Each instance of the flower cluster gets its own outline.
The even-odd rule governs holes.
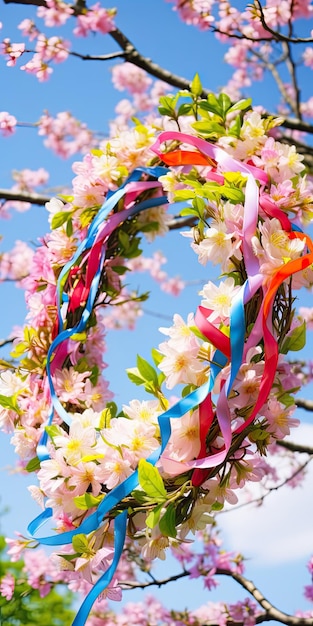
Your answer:
[[[159,129],[139,123],[106,141],[74,165],[73,195],[48,202],[51,229],[33,255],[29,276],[24,279],[28,310],[27,323],[14,342],[12,357],[18,360],[15,368],[2,372],[0,379],[1,427],[8,432],[26,470],[35,472],[39,483],[30,492],[44,508],[42,519],[51,514],[57,531],[50,544],[66,545],[52,557],[72,587],[85,593],[103,580],[103,592],[115,599],[120,598],[119,573],[115,561],[123,546],[125,530],[143,560],[164,559],[168,548],[184,550],[189,534],[214,523],[214,512],[237,500],[236,492],[250,482],[261,481],[271,470],[262,457],[299,422],[293,418],[295,392],[302,384],[301,371],[286,360],[286,355],[305,346],[305,324],[293,307],[293,290],[312,286],[313,243],[300,229],[312,219],[313,190],[297,151],[272,137],[280,120],[262,117],[246,99],[233,105],[226,94],[201,99],[202,86],[196,75],[190,93],[161,97]],[[185,321],[177,313],[171,327],[160,329],[167,338],[152,353],[153,364],[138,356],[136,366],[128,370],[129,379],[155,397],[149,400],[133,400],[117,409],[105,377],[105,337],[110,311],[126,305],[126,311],[146,297],[127,292],[123,275],[134,269],[153,269],[160,281],[162,258],[140,261],[140,237],[162,234],[166,229],[165,204],[183,201],[182,217],[194,220],[194,226],[186,234],[201,263],[219,265],[222,276],[216,284],[209,280],[202,288],[198,310]],[[227,614],[235,621],[253,613],[254,608],[247,604],[230,606]],[[198,576],[203,564],[198,560],[193,567],[193,575]],[[214,583],[210,568],[205,582],[209,589]],[[176,394],[177,400],[168,397],[168,390]]]

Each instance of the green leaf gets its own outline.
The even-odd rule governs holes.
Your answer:
[[[152,382],[157,386],[158,382],[157,372],[156,371],[151,364],[139,355],[137,355],[137,367],[140,374],[144,379],[145,381]]]
[[[175,192],[175,200],[178,202],[188,200],[194,198],[195,194],[195,191],[192,189],[182,189]]]
[[[65,201],[63,202],[69,203],[73,202],[74,198],[74,196],[73,195],[59,194],[58,193],[58,198],[60,198]]]
[[[191,384],[188,384],[183,388],[181,393],[183,398],[187,396],[193,391],[196,389],[195,385]]]
[[[63,435],[64,433],[60,426],[55,425],[45,426],[45,431],[46,431],[48,435],[51,439],[53,442],[54,437],[57,436]]]
[[[202,219],[206,210],[206,204],[202,197],[197,196],[193,199],[192,203],[193,207],[197,212]]]
[[[156,506],[149,514],[146,519],[146,524],[149,528],[153,528],[157,525],[159,521],[162,508],[165,504],[162,502]]]
[[[158,385],[160,389],[163,383],[166,379],[166,375],[162,372],[161,371],[158,375]]]
[[[203,89],[199,75],[196,73],[191,83],[190,88],[191,92],[193,96],[197,97],[201,96]]]
[[[231,101],[228,95],[224,93],[221,93],[219,96],[218,101],[220,105],[224,120],[226,117],[226,115],[228,111],[231,107]]]
[[[14,349],[10,352],[10,356],[12,356],[12,358],[18,358],[27,351],[29,347],[27,343],[25,342],[19,342],[19,343],[15,345]]]
[[[287,392],[278,397],[279,401],[280,402],[286,406],[286,408],[287,408],[294,405],[295,404],[295,400],[294,396],[293,396]]]
[[[66,231],[66,236],[70,238],[73,234],[73,221],[71,217],[70,217],[67,222]]]
[[[159,527],[161,532],[164,536],[171,537],[175,538],[177,534],[176,523],[176,513],[175,508],[173,503],[170,503],[166,510],[165,514],[162,517],[159,522]]]
[[[302,324],[294,328],[294,330],[286,337],[280,350],[281,354],[286,354],[290,351],[298,351],[305,347],[306,341],[306,325],[305,320]]]
[[[69,219],[70,215],[68,211],[64,211],[56,213],[52,216],[51,226],[52,229],[56,229],[62,226]]]
[[[112,401],[108,401],[106,405],[106,408],[109,409],[111,416],[111,418],[115,418],[117,415],[118,411],[118,407],[116,403]]]
[[[0,404],[3,408],[15,411],[15,412],[19,412],[19,406],[18,408],[16,393],[12,396],[7,396],[0,394]]]
[[[147,495],[154,499],[154,500],[164,502],[167,497],[167,493],[164,485],[163,480],[157,468],[150,463],[144,459],[140,459],[138,466],[138,479],[140,485]]]
[[[247,99],[242,99],[240,100],[229,108],[228,110],[228,114],[236,111],[243,110],[250,108],[252,101],[251,97]]]
[[[102,500],[104,496],[102,495],[96,497],[92,495],[93,494],[87,492],[83,495],[74,497],[74,502],[76,507],[82,510],[87,510],[94,507],[97,507]]]
[[[221,118],[223,117],[221,107],[217,99],[214,95],[215,94],[209,94],[206,102],[205,100],[201,101],[199,108],[199,110],[203,109],[204,111],[208,111]]]
[[[187,115],[192,111],[192,104],[190,103],[183,103],[179,106],[178,111],[178,116]]]
[[[80,554],[89,553],[90,550],[88,540],[85,534],[76,534],[72,539],[72,544],[75,551],[76,552]]]
[[[79,332],[77,333],[73,333],[71,336],[71,340],[82,342],[85,342],[87,338],[87,333],[85,332]]]
[[[96,215],[98,211],[98,207],[89,207],[86,209],[80,214],[79,219],[80,223],[82,227],[83,228],[87,227],[90,223],[95,215]]]
[[[199,215],[198,211],[192,208],[189,208],[187,207],[183,209],[179,212],[179,215],[183,217],[186,216],[194,215],[198,217],[199,219]]]
[[[99,459],[103,459],[105,455],[103,453],[99,453],[97,454],[83,455],[85,456],[81,457],[81,461],[82,463],[86,463],[94,461]]]
[[[213,135],[220,136],[221,136],[225,134],[225,128],[220,124],[216,122],[209,120],[205,121],[202,121],[196,122],[192,124],[192,127],[196,130],[202,135],[206,137],[209,137]]]
[[[172,96],[161,96],[160,99],[160,105],[158,109],[161,115],[165,115],[170,117],[174,117],[176,116],[175,109],[176,102],[176,98]]]
[[[106,407],[107,408],[103,409],[100,415],[99,428],[101,430],[105,429],[110,427],[111,416],[112,417],[110,409]]]
[[[123,249],[128,250],[129,246],[129,237],[127,233],[122,230],[119,230],[118,234],[118,238],[121,245]]]
[[[99,376],[99,369],[97,365],[96,365],[91,368],[91,374],[89,378],[90,381],[93,386],[94,386],[97,384]]]
[[[26,469],[26,471],[30,473],[40,469],[40,461],[38,457],[36,456],[28,462],[25,469]]]
[[[240,115],[237,115],[233,123],[229,128],[228,131],[228,135],[233,136],[237,138],[240,138],[241,128],[241,120]]]
[[[158,367],[158,366],[164,358],[164,355],[156,349],[154,348],[152,348],[151,353],[153,360],[156,366]]]
[[[132,382],[138,386],[142,385],[145,383],[145,379],[143,379],[140,375],[139,377],[139,372],[137,368],[129,368],[125,370],[128,377],[131,381]]]
[[[111,270],[119,275],[123,275],[124,274],[130,269],[125,266],[118,266],[116,265],[111,267]]]
[[[223,509],[224,508],[224,504],[220,502],[216,501],[211,505],[211,510],[214,511],[219,511]]]
[[[244,195],[243,191],[235,187],[231,187],[224,185],[220,187],[223,196],[236,203],[240,203],[244,202]]]
[[[146,493],[143,491],[139,489],[136,489],[131,492],[132,499],[133,497],[135,501],[141,504],[146,504],[149,500]]]

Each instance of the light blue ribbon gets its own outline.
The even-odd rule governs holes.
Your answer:
[[[67,294],[62,292],[62,283],[68,272],[84,251],[92,247],[100,226],[125,193],[125,187],[127,183],[138,180],[143,172],[157,178],[168,171],[165,167],[139,168],[135,170],[121,188],[109,194],[105,202],[89,228],[87,237],[80,245],[71,261],[65,265],[59,277],[57,287],[58,300],[57,304],[59,324],[61,330],[50,346],[47,357],[47,374],[53,407],[48,418],[47,426],[52,424],[54,408],[66,424],[70,425],[71,419],[57,397],[54,388],[51,372],[51,362],[53,354],[59,345],[70,338],[75,333],[82,332],[85,328],[93,309],[105,258],[105,245],[103,248],[98,268],[92,281],[87,301],[79,322],[72,328],[64,329],[61,308],[68,298]],[[98,529],[110,511],[114,508],[138,486],[138,469],[130,476],[106,495],[93,513],[86,518],[78,528],[58,534],[39,538],[35,536],[40,527],[52,517],[53,512],[51,508],[47,508],[28,525],[28,533],[41,544],[55,546],[70,544],[74,536],[81,533],[88,534]],[[221,351],[215,350],[209,380],[204,384],[183,398],[158,417],[161,442],[160,447],[148,456],[147,461],[153,465],[157,463],[169,441],[171,434],[170,420],[181,417],[201,404],[212,390],[217,375],[227,362],[227,358]],[[107,588],[112,579],[122,553],[125,538],[127,519],[127,510],[115,517],[114,546],[114,558],[109,568],[98,580],[85,599],[74,621],[72,626],[83,626],[96,599],[103,590]],[[242,322],[244,318],[244,289],[241,290],[232,309],[231,324],[231,349],[235,362],[231,373],[229,385],[230,388],[240,366],[244,339],[242,332]],[[151,198],[132,207],[128,213],[129,217],[149,208],[167,203],[167,197],[160,198]],[[37,452],[40,460],[50,458],[46,447],[48,436],[45,431],[38,445]]]

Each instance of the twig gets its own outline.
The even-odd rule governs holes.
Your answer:
[[[272,37],[278,41],[297,44],[300,43],[308,43],[312,42],[312,37],[308,38],[302,38],[298,37],[294,38],[283,34],[270,28],[266,22],[264,12],[260,0],[254,0],[255,4],[259,11],[259,17],[262,25],[265,31],[272,35]]]
[[[218,515],[222,515],[230,513],[235,510],[238,510],[254,504],[260,506],[269,495],[285,486],[307,467],[312,460],[312,456],[310,456],[305,462],[294,471],[292,475],[283,480],[282,482],[277,485],[273,487],[266,487],[267,491],[260,496],[256,498],[242,503],[237,505],[232,506],[232,508],[223,509],[219,511]],[[311,452],[310,452],[303,446],[297,444],[290,444],[289,448],[291,451],[293,445],[293,451],[295,452],[313,454],[313,449],[310,448]],[[276,444],[281,445],[285,442],[279,441],[276,442]]]
[[[12,344],[15,338],[6,338],[8,339],[0,340],[0,348],[5,347],[7,345]]]

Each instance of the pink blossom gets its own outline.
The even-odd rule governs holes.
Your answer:
[[[31,42],[35,39],[36,39],[39,34],[39,32],[34,22],[26,17],[18,26],[18,29],[20,29],[22,33],[23,36],[27,36]]]
[[[111,490],[126,479],[133,471],[129,460],[125,460],[117,450],[111,449],[107,449],[104,462],[97,465],[95,472],[95,478],[106,485],[107,489]]]
[[[56,63],[64,62],[68,57],[70,47],[70,43],[67,41],[55,36],[48,39],[42,34],[39,34],[37,40],[36,47],[36,51],[43,62],[46,62],[52,60]]]
[[[301,110],[302,114],[308,117],[313,117],[313,97],[311,97],[306,101],[301,103]]]
[[[203,370],[203,364],[199,361],[195,352],[184,353],[169,343],[164,342],[159,345],[159,350],[164,356],[159,366],[166,376],[166,387],[171,390],[175,385],[180,383],[189,384],[198,384]]]
[[[107,569],[111,560],[113,556],[113,552],[112,548],[105,547],[101,548],[94,554],[91,552],[90,556],[82,557],[77,557],[75,565],[75,570],[79,572],[87,582],[94,585],[94,579],[93,572],[98,569],[103,571]]]
[[[208,603],[191,612],[193,617],[201,623],[206,624],[217,624],[220,626],[226,626],[228,620],[228,616],[225,604],[221,602],[208,602]]]
[[[161,283],[161,287],[162,291],[174,296],[178,296],[182,292],[185,287],[185,283],[181,278],[177,276],[177,277],[168,278],[168,279]]]
[[[196,458],[200,450],[199,425],[199,418],[198,409],[192,412],[189,412],[180,419],[179,420],[175,419],[171,420],[171,426],[172,434],[168,445],[164,453],[165,458],[161,460],[162,465],[164,465],[165,471],[167,471],[166,458],[169,457],[181,461],[188,461]]]
[[[98,32],[105,34],[115,29],[113,18],[115,14],[115,10],[109,10],[101,7],[99,2],[98,2],[88,9],[86,13],[77,16],[77,24],[74,30],[74,35],[86,37],[91,32]]]
[[[73,9],[67,4],[61,0],[46,0],[46,6],[37,8],[37,16],[44,19],[45,25],[49,27],[58,26],[63,25],[73,13]]]
[[[18,171],[14,171],[13,178],[17,184],[17,188],[23,191],[33,191],[37,187],[45,185],[48,181],[49,177],[49,173],[43,168],[39,168],[38,170],[31,170],[27,168]]]
[[[230,604],[228,607],[229,614],[231,618],[234,622],[242,622],[246,626],[255,626],[256,620],[257,604],[248,598],[247,597],[244,601],[238,602],[235,604]]]
[[[306,47],[303,53],[302,57],[304,65],[313,69],[313,47],[311,46],[307,46],[309,47]]]
[[[8,136],[14,133],[17,122],[16,118],[12,115],[5,111],[1,112],[0,113],[0,130],[4,136]]]
[[[0,258],[0,280],[14,280],[18,281],[20,280],[29,274],[34,252],[24,241],[16,241],[13,249],[8,252],[3,253]]]
[[[18,58],[24,53],[25,49],[25,44],[21,43],[11,43],[10,39],[6,38],[0,45],[0,55],[6,55],[8,59],[7,66],[15,66]]]
[[[81,461],[71,468],[71,473],[70,478],[67,484],[71,491],[71,496],[84,495],[91,487],[91,491],[94,496],[98,496],[100,492],[102,487],[101,482],[95,478],[95,475],[97,467],[94,462],[83,462]]]
[[[46,113],[39,119],[39,129],[38,134],[47,138],[44,141],[44,145],[52,150],[61,157],[66,158],[78,152],[86,152],[92,146],[93,142],[92,133],[88,130],[86,125],[80,122],[76,119],[68,112],[59,112],[55,118]]]
[[[181,19],[189,25],[196,26],[202,30],[208,29],[211,23],[214,22],[214,18],[211,12],[214,3],[213,0],[192,0],[188,2],[182,2],[179,0],[166,0],[169,2],[174,2],[176,6],[172,8],[178,11]]]
[[[12,574],[8,573],[2,577],[0,583],[0,595],[4,597],[5,597],[8,602],[12,599],[14,592],[15,584],[15,580]]]
[[[313,308],[305,307],[300,307],[299,310],[299,315],[305,320],[307,328],[312,331],[313,327]]]
[[[56,567],[52,559],[42,550],[30,550],[25,553],[24,559],[25,563],[25,570],[27,574],[28,582],[31,587],[38,590],[41,598],[45,597],[51,591],[52,582],[57,582],[62,580],[62,573],[56,569]]]
[[[38,78],[39,82],[44,82],[48,79],[53,70],[47,63],[43,62],[41,56],[38,54],[34,54],[31,60],[19,68],[27,73],[34,74]]]
[[[115,65],[112,69],[112,80],[114,87],[120,91],[128,90],[132,94],[142,94],[147,91],[152,82],[152,80],[145,71],[129,62]]]
[[[313,602],[313,583],[312,585],[308,585],[304,587],[304,594],[305,598]]]
[[[18,562],[22,557],[26,548],[30,542],[30,541],[23,537],[20,533],[16,532],[18,538],[16,539],[5,538],[5,541],[9,548],[6,553],[9,555],[12,562]]]

